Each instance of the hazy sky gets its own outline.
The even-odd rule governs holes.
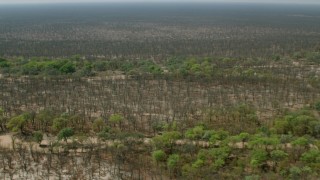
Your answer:
[[[305,4],[303,3],[311,4],[309,3],[316,4],[320,4],[320,0],[0,0],[0,3],[10,4],[15,3],[62,3],[60,2],[67,3],[86,2],[246,2],[265,3],[298,3]]]

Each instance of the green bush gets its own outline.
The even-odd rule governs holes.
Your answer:
[[[167,160],[167,167],[172,170],[176,169],[180,160],[180,156],[177,154],[173,154],[169,156]]]
[[[251,154],[251,159],[250,163],[253,167],[257,167],[262,165],[262,164],[266,163],[266,161],[268,158],[268,154],[265,150],[261,149],[256,149],[258,150],[254,150]]]
[[[270,154],[271,159],[275,161],[281,161],[288,157],[288,154],[285,152],[281,150],[273,150]]]
[[[10,67],[10,65],[8,61],[4,59],[0,58],[0,68],[6,68]]]
[[[33,137],[34,141],[36,141],[39,145],[43,139],[43,133],[39,131],[35,131],[34,133],[33,131]]]
[[[40,74],[43,68],[43,63],[34,61],[31,61],[26,64],[22,66],[22,74],[27,75],[36,75]]]
[[[318,111],[320,111],[320,101],[316,103],[315,104],[315,109]]]
[[[186,131],[185,136],[186,138],[194,140],[197,139],[201,139],[204,135],[205,131],[203,126],[197,126],[193,128]]]
[[[157,150],[153,152],[152,155],[153,159],[157,162],[162,162],[166,160],[166,153],[163,151],[161,150]]]
[[[69,61],[67,63],[62,66],[59,70],[60,72],[66,74],[70,74],[76,72],[76,69],[75,64]]]
[[[57,136],[58,138],[58,140],[62,140],[63,139],[66,143],[67,141],[67,139],[75,134],[74,133],[74,132],[72,128],[65,128],[63,129],[59,132]]]
[[[320,163],[320,151],[317,149],[312,149],[307,152],[303,153],[300,159],[305,162],[308,163]]]

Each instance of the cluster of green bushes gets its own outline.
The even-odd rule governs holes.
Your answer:
[[[102,62],[98,62],[94,63],[94,65],[95,69],[100,70],[104,70],[104,71],[108,70],[115,71],[121,71],[125,73],[126,74],[130,75],[145,74],[145,73],[150,74],[159,75],[163,73],[164,72],[160,64],[157,64],[151,60],[108,60],[110,61]]]
[[[309,52],[305,54],[306,59],[314,63],[319,64],[320,64],[320,52]]]
[[[169,128],[160,135],[153,138],[153,144],[154,150],[151,155],[156,165],[164,170],[171,176],[188,179],[231,178],[246,177],[246,179],[250,179],[254,178],[258,179],[263,178],[280,179],[287,178],[295,179],[304,178],[311,179],[319,176],[320,162],[320,142],[319,137],[320,133],[319,128],[320,119],[314,114],[317,109],[310,109],[290,113],[280,118],[276,119],[273,127],[263,127],[257,128],[255,133],[251,133],[243,132],[239,134],[232,135],[228,132],[223,130],[214,130],[203,124],[188,129],[183,132],[174,128]]]
[[[246,179],[262,178],[281,179],[289,177],[292,179],[306,178],[311,179],[319,176],[320,171],[320,142],[319,137],[320,133],[319,129],[320,125],[318,102],[314,106],[298,111],[290,112],[285,115],[274,120],[273,126],[267,127],[261,125],[250,132],[232,133],[222,129],[215,129],[208,121],[203,121],[198,125],[186,129],[177,122],[167,124],[157,125],[162,127],[158,128],[162,133],[153,137],[151,147],[150,156],[154,161],[154,165],[172,177],[188,179],[231,178],[246,177]],[[8,129],[12,131],[19,132],[24,136],[32,135],[34,141],[41,143],[43,137],[43,133],[49,133],[55,135],[57,139],[67,141],[67,139],[75,135],[80,136],[89,136],[90,135],[98,137],[102,140],[120,140],[127,141],[128,137],[142,140],[145,136],[136,132],[125,131],[123,127],[124,117],[119,114],[112,114],[106,119],[98,118],[92,121],[85,120],[78,115],[70,115],[66,113],[58,114],[48,110],[43,110],[37,113],[33,112],[25,113],[9,118],[4,115],[4,111],[0,109],[0,126],[2,130]],[[240,105],[237,109],[244,114],[254,114],[253,109],[245,105]],[[245,116],[242,118],[251,118]]]
[[[320,138],[320,120],[315,117],[314,116],[313,112],[305,110],[304,110],[296,112],[292,113],[291,113],[283,117],[276,120],[275,123],[274,128],[277,133],[282,134],[291,134],[295,136],[300,136],[307,135],[312,136],[316,138]]]
[[[38,60],[40,59],[24,60],[21,59],[17,60],[7,60],[3,59],[1,60],[0,61],[0,67],[3,73],[13,74],[30,75],[52,75],[67,74],[71,74],[75,72],[76,72],[76,63],[70,60]]]
[[[149,74],[154,75],[169,74],[180,77],[185,77],[208,78],[223,76],[230,76],[251,78],[254,77],[263,78],[273,76],[272,72],[254,70],[253,66],[262,67],[274,63],[287,63],[289,59],[300,59],[315,63],[319,62],[319,52],[299,52],[290,57],[278,57],[272,60],[268,59],[254,58],[256,59],[248,58],[209,57],[174,57],[160,61],[135,59],[131,60],[119,59],[104,60],[98,59],[92,59],[88,60],[82,59],[78,56],[75,56],[65,59],[31,58],[32,59],[16,58],[12,58],[8,59],[0,58],[0,73],[5,74],[30,75],[59,75],[72,74],[82,76],[94,76],[100,72],[111,71],[119,71],[129,75],[134,75]]]
[[[131,134],[121,133],[122,128],[121,124],[124,119],[123,115],[117,114],[111,114],[109,118],[104,119],[100,118],[92,121],[88,121],[84,119],[79,115],[71,115],[66,113],[58,114],[53,112],[49,110],[43,110],[37,113],[33,112],[26,112],[16,116],[9,118],[4,115],[4,111],[0,108],[0,126],[2,131],[10,130],[10,131],[19,133],[21,135],[28,137],[33,136],[35,140],[40,143],[42,139],[43,133],[46,133],[56,135],[59,140],[67,140],[67,138],[73,136],[74,134],[79,135],[79,134],[96,135],[103,140],[115,139],[121,136],[131,136]]]
[[[19,58],[17,59],[12,59],[8,60],[4,59],[0,59],[0,72],[4,74],[25,75],[66,75],[71,74],[81,76],[93,76],[100,72],[111,71],[120,71],[126,74],[132,75],[143,74],[151,74],[158,75],[163,73],[163,70],[160,65],[157,64],[150,60],[138,60],[140,61],[132,60],[133,61],[125,60],[108,60],[104,61],[100,60],[83,60],[78,58],[62,59],[51,59],[39,58],[27,59]]]
[[[1,58],[0,59],[0,68],[9,68],[10,66],[9,62],[5,59]]]

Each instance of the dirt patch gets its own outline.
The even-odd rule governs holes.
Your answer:
[[[6,135],[0,135],[0,146],[6,148],[11,148],[12,146],[12,135],[8,134],[4,134]]]

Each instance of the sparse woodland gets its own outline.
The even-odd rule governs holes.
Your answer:
[[[142,179],[181,178],[186,179],[235,178],[240,177],[252,179],[269,178],[275,179],[298,178],[318,178],[320,153],[319,149],[320,123],[319,65],[318,52],[294,53],[294,55],[270,59],[202,58],[191,58],[173,57],[164,61],[144,60],[88,60],[75,56],[65,59],[31,58],[2,58],[0,62],[1,70],[1,129],[3,133],[13,132],[10,147],[2,147],[2,176],[17,178],[15,174],[25,178],[43,177],[80,178],[86,179],[99,178]],[[41,162],[47,166],[38,167]]]
[[[151,5],[126,7],[113,4],[109,7],[93,5],[71,8],[67,5],[55,14],[56,7],[41,6],[44,10],[29,7],[13,9],[0,7],[0,179],[159,179],[244,179],[248,180],[269,179],[320,179],[320,78],[319,13],[317,7],[291,7],[284,10],[267,6],[253,10],[243,6],[234,7],[218,4],[214,7],[199,6],[181,7],[176,4],[169,7],[160,4],[157,8]]]

